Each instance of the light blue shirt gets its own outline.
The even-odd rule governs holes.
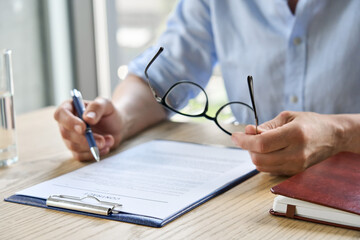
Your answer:
[[[160,93],[164,93],[174,82],[185,79],[196,82],[205,87],[215,65],[220,65],[229,101],[242,101],[251,105],[246,78],[249,74],[254,77],[254,88],[256,104],[260,123],[272,119],[283,110],[308,111],[323,113],[360,113],[360,0],[299,0],[295,16],[291,13],[286,0],[181,0],[168,22],[167,28],[156,44],[130,63],[128,71],[145,79],[144,70],[146,65],[161,45],[166,49],[150,68],[149,73]]]

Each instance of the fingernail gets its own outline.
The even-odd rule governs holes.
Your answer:
[[[88,118],[95,119],[96,115],[96,113],[94,112],[88,112],[86,115]]]
[[[76,125],[75,124],[74,129],[77,133],[82,134],[82,127],[80,125]]]

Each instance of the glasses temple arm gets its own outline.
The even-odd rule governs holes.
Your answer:
[[[252,76],[248,76],[247,81],[248,79],[248,84],[250,96],[252,104],[252,105],[254,112],[256,124],[256,134],[257,132],[258,122],[258,118],[256,109],[254,97],[253,84],[253,78]]]
[[[156,101],[160,102],[161,100],[161,98],[157,95],[155,90],[153,88],[150,83],[150,80],[148,75],[147,72],[149,68],[156,59],[161,53],[163,51],[163,47],[160,47],[158,51],[155,55],[147,65],[144,71],[145,76],[146,76],[149,87],[153,94],[156,100]]]
[[[145,69],[144,73],[147,79],[149,79],[147,72],[149,68],[159,55],[160,55],[164,48],[162,47],[160,47],[158,51],[148,64]]]

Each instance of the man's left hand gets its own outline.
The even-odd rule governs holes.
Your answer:
[[[342,130],[337,121],[335,115],[325,115],[309,112],[296,112],[284,111],[272,120],[261,124],[258,128],[258,134],[256,134],[255,126],[249,124],[245,129],[245,133],[237,132],[232,135],[232,139],[236,145],[249,151],[253,162],[256,166],[257,170],[264,172],[268,172],[275,175],[293,175],[341,151],[339,147],[344,135]]]

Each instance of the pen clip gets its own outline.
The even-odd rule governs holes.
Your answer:
[[[82,100],[82,96],[81,92],[76,89],[74,89],[70,91],[71,96],[74,97],[81,98]]]
[[[73,99],[73,104],[77,113],[80,119],[81,118],[82,120],[82,115],[85,110],[85,106],[83,100],[81,92],[76,89],[74,89],[70,91],[70,93]]]

